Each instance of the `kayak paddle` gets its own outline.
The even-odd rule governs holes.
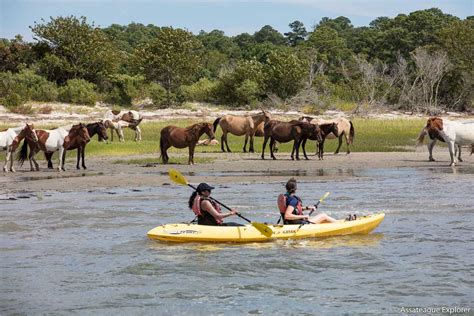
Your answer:
[[[270,227],[265,224],[251,221],[239,213],[236,213],[236,215],[248,222],[252,224],[255,228],[265,236],[267,237],[271,237],[273,233],[273,232]],[[196,191],[198,189],[192,185],[188,183],[187,179],[178,171],[174,169],[169,169],[169,176],[172,181],[181,185],[186,185],[190,187],[194,190]],[[221,202],[211,197],[208,198],[216,202],[225,208],[229,210],[231,210],[230,208]]]
[[[330,192],[326,192],[318,201],[314,206],[315,206],[315,209],[314,209],[310,212],[308,216],[312,216],[311,215],[321,202],[323,202],[325,198],[326,199],[330,194]]]

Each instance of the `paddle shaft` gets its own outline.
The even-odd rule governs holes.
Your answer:
[[[228,210],[232,211],[230,210],[233,210],[221,202],[211,197],[207,197],[210,199],[214,201],[222,206]],[[236,215],[248,222],[251,223],[253,222],[251,221],[237,212]],[[192,185],[188,183],[187,185],[196,191],[197,191],[197,188]]]

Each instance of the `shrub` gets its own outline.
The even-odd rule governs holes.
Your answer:
[[[259,85],[255,81],[249,80],[244,80],[236,89],[236,93],[237,101],[240,103],[250,104],[256,101],[261,92]]]
[[[12,113],[23,114],[34,114],[35,112],[32,106],[30,105],[22,104],[15,107],[10,108],[10,110]]]
[[[58,95],[57,87],[55,83],[50,82],[43,77],[34,73],[34,71],[26,69],[14,76],[16,81],[22,88],[26,93],[25,98],[32,100],[41,101],[53,101],[57,99]]]
[[[110,77],[108,82],[109,86],[105,94],[105,100],[110,103],[118,104],[123,105],[132,105],[132,99],[143,98],[146,93],[143,89],[145,85],[145,80],[143,76],[132,76],[124,74],[118,74]]]
[[[66,86],[59,88],[59,96],[60,100],[64,102],[68,102],[78,104],[95,105],[95,103],[98,99],[98,96],[95,90],[96,87],[95,84],[88,82],[82,79],[72,79],[68,80]]]
[[[1,101],[6,108],[12,109],[16,107],[20,106],[27,100],[25,100],[18,94],[13,92],[4,97]]]
[[[214,91],[217,83],[211,81],[206,78],[201,78],[199,81],[191,85],[185,85],[181,87],[181,91],[186,101],[210,102],[214,102]]]
[[[43,114],[48,114],[52,113],[53,109],[50,105],[44,105],[46,106],[42,106],[38,111],[38,113]]]
[[[161,108],[166,108],[166,100],[167,102],[166,94],[166,90],[160,85],[156,83],[152,83],[149,85],[148,92],[150,97],[153,101],[154,105]]]

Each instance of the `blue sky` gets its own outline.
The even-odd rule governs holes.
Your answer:
[[[28,41],[33,40],[29,27],[42,18],[49,21],[49,17],[73,15],[78,16],[86,16],[88,21],[105,28],[114,23],[126,25],[132,22],[187,29],[196,34],[201,30],[210,31],[218,28],[230,36],[246,32],[252,34],[267,23],[283,33],[289,31],[288,24],[296,20],[302,21],[308,30],[323,17],[335,18],[342,15],[348,17],[355,26],[364,26],[377,17],[382,16],[393,17],[400,13],[409,13],[413,11],[435,7],[439,8],[444,12],[463,18],[473,14],[474,0],[439,0],[435,1],[417,0],[265,0],[258,1],[241,0],[128,0],[0,0],[0,38],[12,38],[19,33]]]

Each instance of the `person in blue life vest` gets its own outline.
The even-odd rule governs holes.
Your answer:
[[[224,226],[243,226],[242,224],[234,223],[224,223],[223,220],[225,218],[237,214],[237,211],[233,210],[226,214],[222,213],[220,206],[217,202],[210,198],[211,192],[214,188],[206,183],[200,183],[197,187],[195,192],[192,193],[189,199],[188,205],[193,211],[197,217],[197,221],[199,225]]]
[[[283,220],[283,224],[310,224],[331,223],[337,220],[323,213],[313,216],[304,215],[303,210],[314,210],[317,208],[313,205],[304,207],[302,205],[302,201],[299,197],[295,195],[297,188],[297,183],[296,179],[292,178],[285,185],[287,193],[281,194],[278,198],[278,205],[280,210],[280,214]]]

